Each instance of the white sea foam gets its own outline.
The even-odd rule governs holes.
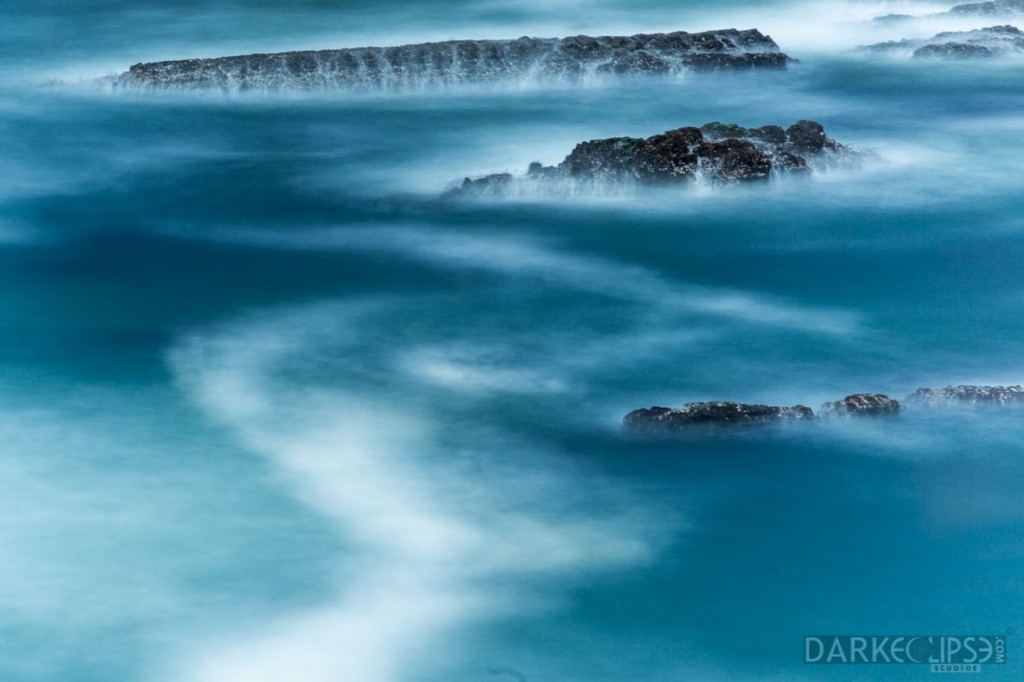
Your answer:
[[[422,381],[453,389],[479,393],[493,391],[519,394],[540,393],[565,393],[568,389],[567,384],[556,376],[532,370],[504,366],[500,363],[481,362],[478,349],[439,348],[422,348],[408,353],[401,361],[409,375]]]
[[[394,370],[423,358],[422,350],[379,365],[350,366],[344,358],[361,354],[377,335],[364,329],[387,302],[358,305],[326,304],[249,320],[189,339],[175,350],[171,361],[181,386],[211,418],[229,427],[248,449],[267,457],[299,499],[334,521],[357,550],[340,569],[339,597],[330,604],[200,646],[199,662],[184,674],[195,680],[278,680],[284,670],[311,682],[353,678],[370,682],[402,679],[401,672],[450,628],[521,610],[532,602],[529,577],[633,565],[649,560],[666,532],[678,531],[678,523],[653,523],[652,506],[582,470],[525,438],[453,417],[429,391],[467,385],[467,371],[427,372],[428,383],[398,389],[387,386]],[[318,357],[320,370],[332,376],[329,386],[317,388],[298,378],[308,356]],[[491,389],[509,382],[508,374],[489,377],[480,369],[469,373],[469,387]]]
[[[532,279],[549,285],[567,287],[615,298],[641,302],[657,308],[712,316],[742,323],[781,327],[807,332],[852,337],[863,324],[855,312],[836,309],[816,309],[795,305],[764,294],[725,289],[721,290],[673,281],[648,269],[595,256],[574,254],[535,239],[509,235],[482,235],[438,229],[422,225],[414,227],[350,227],[286,232],[245,231],[229,229],[196,231],[168,230],[177,235],[291,249],[390,252],[415,260],[452,267],[488,271],[514,278]]]
[[[548,287],[563,287],[632,303],[653,302],[648,323],[589,343],[585,334],[537,340],[531,352],[511,351],[508,335],[499,349],[463,331],[440,343],[388,333],[404,308],[424,309],[415,299],[382,299],[360,303],[328,303],[254,316],[182,341],[170,358],[179,383],[210,418],[229,428],[246,448],[267,458],[296,497],[334,521],[354,551],[339,566],[338,596],[329,603],[203,641],[187,652],[179,677],[212,682],[275,680],[287,671],[310,682],[356,678],[370,682],[406,679],[409,669],[439,659],[444,637],[494,618],[508,618],[558,606],[557,600],[541,599],[532,582],[540,576],[566,581],[581,573],[641,565],[657,556],[661,543],[685,528],[679,511],[664,510],[654,499],[642,499],[520,434],[505,431],[492,420],[477,421],[473,411],[493,397],[509,395],[554,400],[566,393],[578,394],[589,378],[649,353],[700,342],[700,331],[674,329],[673,315],[708,316],[745,325],[769,325],[831,335],[857,330],[856,318],[804,309],[753,295],[683,287],[648,270],[608,260],[568,253],[539,241],[500,235],[472,236],[420,226],[415,228],[351,228],[282,234],[222,232],[202,236],[280,248],[385,251],[452,269],[481,270]]]

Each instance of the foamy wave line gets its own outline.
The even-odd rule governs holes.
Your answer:
[[[662,535],[676,525],[628,493],[590,475],[581,487],[578,470],[537,444],[487,425],[460,424],[427,400],[411,401],[387,387],[392,366],[369,368],[343,363],[346,354],[361,355],[376,336],[364,329],[381,310],[381,303],[357,305],[324,304],[242,322],[184,341],[170,356],[179,384],[212,419],[230,428],[247,448],[266,457],[302,501],[334,521],[356,551],[342,563],[338,598],[330,603],[201,647],[196,667],[186,672],[188,679],[216,682],[280,680],[284,676],[315,682],[356,679],[366,682],[392,682],[423,653],[418,647],[439,646],[442,632],[501,615],[541,606],[529,585],[537,577],[637,564],[653,558]],[[323,359],[324,353],[338,355],[337,374],[329,387],[316,387],[301,379],[311,356]]]

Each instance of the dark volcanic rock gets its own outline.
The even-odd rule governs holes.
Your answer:
[[[686,432],[702,426],[708,427],[753,425],[795,420],[813,420],[816,416],[811,409],[802,405],[788,407],[746,404],[722,401],[687,403],[680,408],[656,407],[633,410],[622,419],[623,431],[640,434],[668,434]],[[961,385],[939,389],[921,388],[905,398],[907,403],[914,406],[931,407],[1024,405],[1024,389],[1020,385],[1008,386],[983,386]],[[822,418],[897,416],[904,409],[899,402],[883,394],[854,394],[837,401],[825,403],[817,414]]]
[[[820,416],[871,416],[898,415],[902,408],[898,401],[881,394],[853,394],[841,400],[825,403],[819,411]]]
[[[460,189],[463,191],[471,191],[478,196],[502,196],[509,185],[513,182],[514,176],[508,173],[497,173],[473,180],[469,178],[465,178]]]
[[[631,173],[637,148],[644,141],[638,138],[621,137],[580,142],[564,161],[562,165],[570,177],[598,180],[621,180]]]
[[[761,140],[772,145],[780,147],[786,144],[788,139],[786,131],[781,126],[773,125],[769,125],[758,128],[747,130],[747,137]]]
[[[995,54],[991,49],[982,45],[974,45],[965,43],[947,42],[949,43],[924,45],[913,52],[914,58],[953,58],[957,59],[994,56]]]
[[[689,69],[699,71],[711,71],[723,69],[772,68],[784,68],[792,59],[784,54],[763,52],[759,53],[727,54],[721,53],[704,53],[687,55],[682,58],[682,65]]]
[[[632,172],[637,180],[644,183],[660,183],[695,179],[698,161],[695,149],[701,144],[702,136],[697,128],[682,128],[642,140],[636,147],[632,159]]]
[[[700,130],[710,139],[741,139],[750,140],[769,155],[774,169],[790,171],[800,171],[809,169],[808,159],[819,159],[829,156],[833,157],[850,151],[825,134],[823,126],[814,121],[802,120],[786,129],[775,125],[771,125],[748,129],[734,124],[725,124],[718,122],[706,123]]]
[[[654,74],[693,70],[764,68],[784,68],[790,60],[772,39],[756,30],[727,29],[700,33],[679,32],[628,36],[576,36],[560,39],[521,38],[514,40],[462,40],[381,48],[375,47],[262,54],[203,59],[191,59],[135,64],[118,79],[123,86],[215,88],[234,90],[299,88],[324,89],[407,86],[534,78],[578,78],[589,73]]]
[[[968,31],[940,33],[930,39],[891,41],[867,46],[862,48],[874,52],[883,52],[904,53],[908,51],[916,58],[972,58],[1024,53],[1024,33],[1013,26],[1006,25],[990,27]]]
[[[669,61],[644,52],[634,52],[614,57],[609,61],[601,63],[596,67],[598,73],[612,73],[618,75],[651,73],[649,74],[668,73],[673,69],[673,64]]]
[[[790,151],[799,154],[819,154],[827,148],[836,149],[836,143],[827,136],[822,125],[814,121],[802,120],[789,127],[786,131]]]
[[[755,405],[721,401],[688,403],[680,408],[654,407],[635,410],[626,415],[622,423],[623,430],[639,433],[666,433],[701,425],[743,425],[760,424],[784,420],[814,419],[814,413],[810,408],[800,405],[789,407]]]
[[[770,156],[749,141],[734,139],[728,139],[721,142],[707,142],[697,148],[696,153],[701,162],[701,170],[707,179],[730,183],[755,180],[767,180],[773,167]]]
[[[743,138],[749,136],[749,131],[745,128],[736,124],[727,124],[716,121],[707,123],[700,127],[700,132],[705,136],[712,140],[716,139]]]
[[[793,172],[797,172],[808,171],[810,168],[807,161],[804,157],[787,152],[781,152],[775,157],[774,161],[775,167],[782,171]]]
[[[919,389],[905,399],[908,404],[927,406],[969,405],[993,405],[1024,404],[1024,389],[1020,386],[983,386],[961,385],[957,386],[936,389],[924,388]]]
[[[507,174],[490,175],[475,181],[469,179],[447,193],[446,197],[469,196],[490,196],[501,193],[557,191],[568,184],[575,188],[608,183],[670,184],[691,181],[701,177],[712,182],[727,184],[767,180],[773,172],[805,172],[811,169],[854,160],[857,155],[825,134],[824,128],[818,122],[802,120],[786,129],[772,125],[748,129],[735,124],[709,123],[700,128],[684,127],[646,138],[618,137],[580,142],[558,166],[544,166],[534,162],[525,176],[514,177]]]

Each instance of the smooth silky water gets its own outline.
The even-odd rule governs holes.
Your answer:
[[[1013,410],[908,412],[897,420],[802,424],[650,442],[623,437],[618,422],[633,408],[714,399],[814,406],[863,390],[901,397],[921,386],[1023,381],[1024,211],[1024,61],[923,62],[863,56],[854,45],[933,33],[951,26],[883,27],[866,20],[891,11],[934,11],[941,3],[653,3],[638,9],[618,3],[169,3],[5,3],[0,51],[0,679],[12,682],[250,682],[609,681],[913,680],[930,673],[919,666],[804,666],[804,634],[1001,634],[1024,627],[1022,414]],[[758,27],[801,61],[787,70],[360,93],[126,92],[104,78],[140,61],[290,49],[392,44],[438,39],[561,35]],[[647,134],[708,121],[788,125],[804,117],[822,121],[831,137],[871,154],[862,167],[744,187],[631,188],[588,196],[443,203],[437,197],[460,178],[559,162],[580,139]],[[1010,635],[1007,665],[985,668],[986,678],[1021,679],[1024,655]]]

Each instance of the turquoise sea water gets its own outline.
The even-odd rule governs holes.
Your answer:
[[[923,385],[1020,383],[1024,326],[1023,61],[924,62],[863,56],[853,46],[947,26],[892,29],[865,20],[890,11],[934,11],[941,3],[706,3],[304,2],[4,3],[0,38],[0,679],[7,681],[432,682],[443,680],[618,681],[912,680],[931,674],[918,666],[805,666],[804,634],[1001,634],[1024,626],[1022,416],[1016,411],[908,413],[895,423],[817,424],[657,443],[624,439],[618,421],[632,408],[710,399],[812,405],[865,390],[901,397]],[[802,61],[785,71],[375,93],[135,93],[112,90],[101,78],[142,60],[298,48],[389,44],[451,38],[757,27]],[[581,139],[641,135],[709,121],[787,125],[803,117],[821,121],[833,138],[874,154],[864,167],[751,187],[637,191],[551,200],[444,203],[436,197],[460,178],[558,161]],[[985,668],[985,677],[1020,679],[1024,657],[1011,634],[1006,665]]]

